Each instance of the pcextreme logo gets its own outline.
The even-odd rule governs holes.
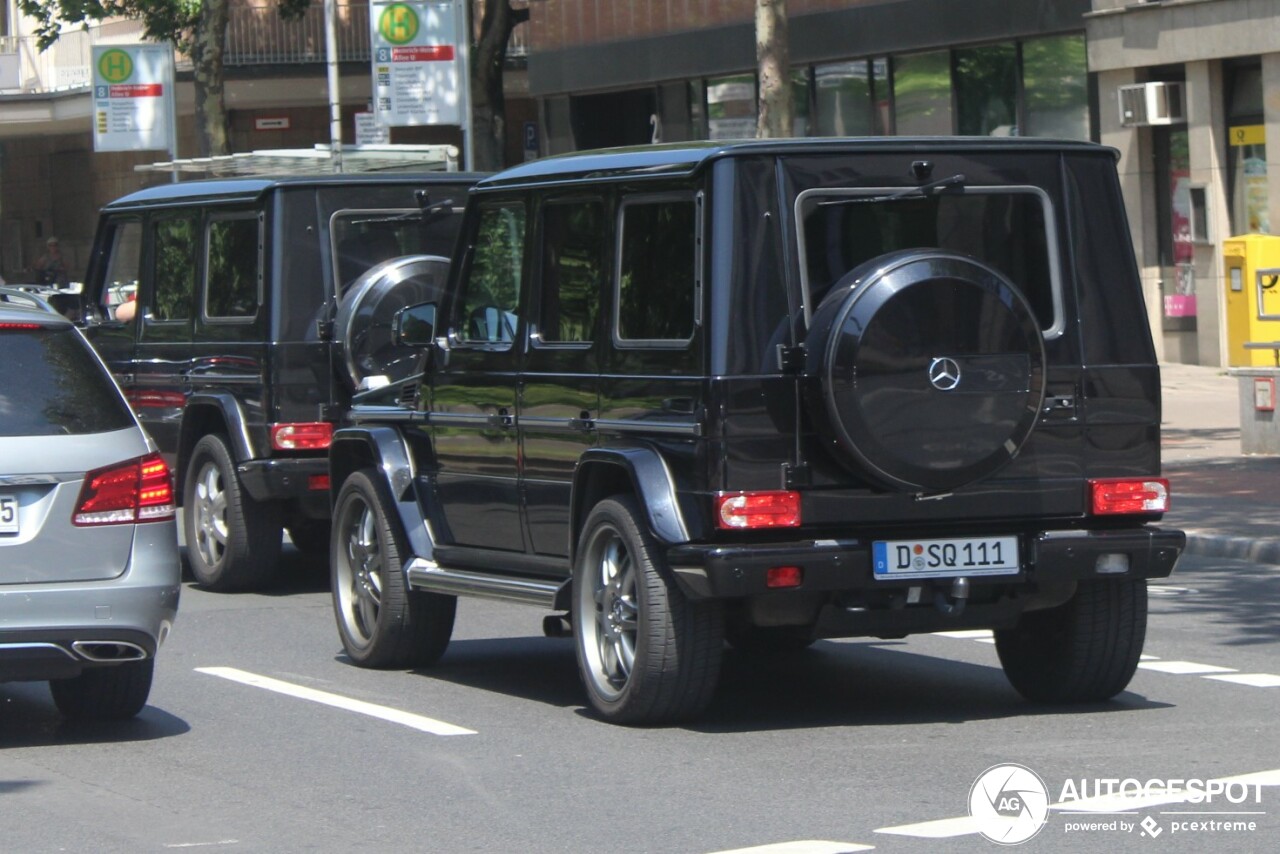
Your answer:
[[[987,769],[975,780],[969,794],[969,811],[981,835],[990,841],[1005,845],[1019,844],[1036,836],[1045,826],[1049,811],[1048,790],[1043,780],[1034,772],[1024,766],[1016,764],[1000,764]]]

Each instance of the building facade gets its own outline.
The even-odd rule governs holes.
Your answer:
[[[1280,0],[789,0],[788,12],[797,112],[795,135],[961,134],[1050,136],[1099,141],[1117,147],[1137,256],[1146,288],[1152,331],[1164,359],[1211,365],[1227,364],[1221,241],[1235,234],[1270,233],[1280,201],[1280,166],[1273,162],[1280,144],[1265,145],[1280,132]],[[607,145],[752,136],[755,124],[754,0],[700,0],[624,4],[590,0],[547,0],[532,5],[528,83],[540,107],[545,154]],[[1174,99],[1179,115],[1122,116],[1121,89],[1151,82],[1179,83],[1178,87],[1150,87],[1151,94]]]

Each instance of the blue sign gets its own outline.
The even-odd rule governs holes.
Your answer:
[[[538,126],[536,122],[530,121],[523,122],[523,129],[524,149],[527,151],[537,152],[539,148]]]

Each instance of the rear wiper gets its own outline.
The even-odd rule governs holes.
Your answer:
[[[966,183],[966,177],[962,172],[952,176],[927,183],[919,186],[911,187],[889,194],[866,196],[858,196],[822,201],[817,206],[823,206],[883,202],[914,197],[928,197],[942,190],[961,187]]]

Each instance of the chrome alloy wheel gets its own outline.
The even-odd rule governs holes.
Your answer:
[[[581,621],[581,644],[588,677],[599,694],[610,701],[618,698],[625,689],[635,666],[637,641],[639,634],[639,610],[636,565],[619,532],[610,525],[597,530],[583,559],[587,561],[585,581],[578,593],[577,612]]]
[[[377,533],[377,516],[362,496],[353,495],[344,506],[338,529],[342,534],[341,544],[335,557],[335,581],[334,594],[337,598],[339,616],[352,642],[362,648],[372,642],[382,602],[385,564]]]
[[[227,510],[228,498],[221,470],[214,460],[206,460],[202,465],[195,483],[194,496],[194,505],[186,510],[194,515],[195,546],[206,566],[216,567],[226,553],[228,536]]]

